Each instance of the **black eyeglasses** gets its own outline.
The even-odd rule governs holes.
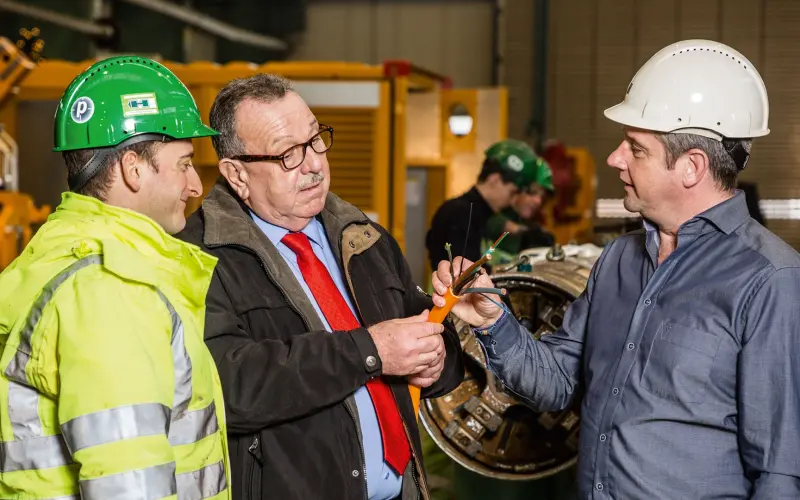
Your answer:
[[[230,158],[248,163],[263,161],[280,161],[285,170],[293,170],[302,164],[305,158],[307,148],[310,147],[318,154],[324,153],[331,148],[333,141],[333,128],[327,125],[319,124],[320,131],[308,140],[308,141],[291,147],[279,155],[237,155]]]

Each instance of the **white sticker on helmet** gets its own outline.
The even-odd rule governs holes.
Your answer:
[[[80,124],[88,121],[93,115],[95,107],[93,101],[88,97],[81,97],[73,103],[70,113],[73,121]]]
[[[514,171],[519,172],[523,170],[524,164],[522,160],[518,156],[514,155],[510,155],[507,159],[507,166]]]

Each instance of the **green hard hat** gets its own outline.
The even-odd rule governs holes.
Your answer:
[[[161,64],[148,58],[133,56],[117,56],[97,62],[75,78],[62,95],[55,117],[53,151],[60,152],[85,149],[108,148],[107,154],[116,148],[148,140],[190,139],[217,135],[217,132],[203,123],[194,99],[186,87],[171,71]],[[81,185],[94,175],[102,162],[98,159],[86,165]],[[76,191],[75,182],[70,178],[70,187]]]
[[[538,156],[528,144],[518,140],[508,139],[494,144],[485,151],[485,157],[497,160],[502,168],[515,174],[515,183],[521,188],[526,188],[535,183],[547,190],[552,192],[554,188],[552,180],[552,172],[547,162]]]

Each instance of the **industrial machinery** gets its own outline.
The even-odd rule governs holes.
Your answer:
[[[19,192],[18,145],[0,122],[0,271],[8,266],[19,254],[29,242],[33,234],[33,226],[44,222],[51,211],[47,205],[37,209],[31,197]],[[0,107],[15,93],[23,78],[36,66],[24,49],[28,48],[33,55],[41,51],[42,43],[37,39],[33,44],[28,43],[36,36],[35,31],[25,31],[28,38],[15,45],[0,36]]]
[[[436,444],[459,465],[479,475],[501,480],[529,480],[545,478],[571,467],[577,460],[580,413],[580,397],[576,398],[570,407],[560,412],[538,413],[526,406],[520,398],[505,387],[487,368],[483,350],[468,326],[456,319],[456,325],[465,355],[466,375],[461,385],[448,395],[439,398],[424,400],[421,409],[421,421]],[[585,289],[591,268],[601,253],[599,246],[587,245],[532,249],[521,253],[515,263],[490,275],[496,287],[505,289],[507,293],[503,300],[516,317],[536,338],[553,333],[562,323],[566,309]]]
[[[595,162],[588,149],[580,147],[568,147],[558,140],[550,140],[544,144],[541,156],[547,161],[552,170],[556,195],[554,200],[544,207],[542,224],[555,235],[556,241],[562,244],[575,243],[587,243],[593,241],[593,230],[597,183]]]

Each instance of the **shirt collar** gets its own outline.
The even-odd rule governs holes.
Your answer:
[[[733,197],[723,202],[716,205],[696,216],[695,219],[703,219],[711,223],[726,234],[730,234],[747,221],[750,216],[745,197],[744,192],[740,190],[736,190]]]
[[[261,218],[251,210],[248,210],[252,219],[270,241],[273,245],[277,245],[285,235],[289,233],[289,230],[266,221]],[[322,228],[319,221],[315,216],[301,231],[316,245],[321,246],[322,238],[321,232]]]
[[[720,203],[697,215],[682,225],[679,231],[693,227],[697,227],[697,223],[708,222],[721,231],[726,234],[730,234],[747,221],[750,216],[744,193],[737,189],[733,197]],[[650,221],[643,217],[643,225],[647,233],[658,232],[658,227]]]

